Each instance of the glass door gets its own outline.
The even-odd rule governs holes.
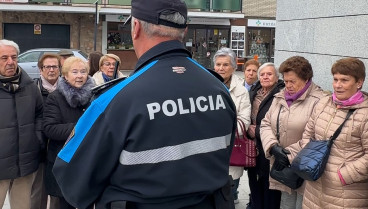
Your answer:
[[[190,28],[185,39],[185,45],[188,50],[191,51],[193,58],[203,66],[207,68],[213,69],[213,57],[217,50],[222,47],[228,47],[229,29],[205,28]]]

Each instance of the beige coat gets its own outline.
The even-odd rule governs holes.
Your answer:
[[[356,109],[353,114],[345,124],[340,134],[334,142],[332,146],[330,155],[324,172],[320,178],[316,181],[306,181],[306,186],[304,194],[303,209],[345,209],[350,208],[368,209],[368,98],[366,95],[363,103],[350,107]],[[328,96],[320,100],[307,124],[301,140],[287,148],[291,153],[291,159],[308,143],[310,138],[319,139],[325,139],[331,137],[345,118],[348,111],[346,108],[337,109],[336,105],[332,101],[332,97]],[[343,186],[337,173],[338,168],[347,185]]]
[[[301,139],[306,124],[314,108],[314,107],[321,97],[325,96],[320,88],[312,82],[312,83],[305,93],[301,96],[288,107],[284,95],[285,89],[276,94],[272,104],[264,119],[262,120],[260,130],[262,145],[265,152],[266,158],[270,159],[270,167],[271,169],[275,158],[269,154],[270,149],[273,145],[278,143],[283,147],[286,147],[297,142]],[[291,193],[292,189],[275,180],[270,177],[270,184],[269,188],[286,192]],[[280,110],[282,106],[279,121],[280,143],[276,137],[276,131],[277,117]],[[303,194],[303,186],[297,190],[301,194]]]
[[[246,130],[249,127],[250,121],[251,106],[248,92],[244,86],[244,80],[236,75],[234,73],[232,76],[230,87],[229,89],[231,97],[236,107],[237,114],[237,118],[239,118],[243,121],[246,126]],[[230,166],[229,170],[229,174],[234,178],[232,179],[237,179],[241,177],[243,174],[244,168],[242,167]]]
[[[96,86],[98,86],[105,83],[103,78],[102,73],[101,71],[97,71],[92,77],[94,80],[96,84]],[[119,71],[118,72],[118,78],[123,77],[127,77],[124,74]]]

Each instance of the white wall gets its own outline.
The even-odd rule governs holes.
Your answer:
[[[288,57],[296,55],[303,56],[311,62],[314,72],[314,82],[321,86],[323,89],[332,91],[332,77],[330,70],[333,63],[338,59],[345,57],[356,57],[361,59],[365,64],[368,71],[368,0],[299,0],[295,1],[285,0],[277,0],[277,7],[276,18],[277,22],[275,44],[275,64],[279,65]],[[363,91],[368,91],[368,77],[363,87]]]

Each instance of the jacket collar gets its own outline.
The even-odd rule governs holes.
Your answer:
[[[321,93],[322,89],[318,86],[312,81],[311,85],[309,87],[304,93],[304,94],[299,97],[296,101],[301,101],[305,100],[308,96],[317,97],[315,98],[320,98],[322,94]],[[281,98],[285,99],[284,93],[285,95],[285,89],[284,89],[275,95],[276,98]]]
[[[234,95],[237,96],[238,96],[244,93],[244,91],[238,90],[237,90],[236,86],[242,86],[243,88],[244,84],[244,79],[243,79],[238,76],[234,74],[233,74],[231,78],[231,81],[229,90],[230,92],[234,92]]]
[[[188,57],[192,57],[191,56],[190,52],[185,49],[182,42],[175,40],[171,40],[173,41],[169,41],[163,42],[155,46],[143,54],[139,59],[136,65],[133,73],[134,73],[149,63],[162,57],[169,54],[170,54],[171,57],[173,52],[177,55]]]

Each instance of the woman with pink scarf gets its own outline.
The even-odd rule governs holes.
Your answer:
[[[335,62],[332,67],[331,72],[333,76],[333,94],[320,100],[316,106],[305,128],[302,139],[298,142],[286,148],[290,152],[289,159],[292,160],[299,151],[308,143],[310,138],[318,140],[325,140],[331,137],[346,117],[347,113],[350,109],[355,109],[354,113],[352,114],[344,125],[341,132],[333,143],[326,167],[321,177],[315,181],[306,181],[303,203],[303,209],[307,209],[311,208],[315,209],[332,208],[336,209],[353,208],[368,208],[368,98],[367,94],[361,91],[366,76],[365,67],[362,61],[356,58],[344,58]]]
[[[315,106],[321,98],[325,96],[320,88],[312,81],[313,73],[312,67],[308,60],[300,56],[294,56],[287,59],[280,65],[279,70],[284,80],[285,85],[285,89],[276,94],[272,104],[261,123],[260,130],[262,144],[265,155],[270,161],[270,169],[274,166],[278,170],[282,171],[286,167],[290,165],[287,154],[289,153],[284,148],[299,141],[302,137],[306,125]],[[285,209],[301,209],[302,205],[304,186],[294,190],[290,188],[270,177],[269,180],[269,188],[272,190],[277,190],[281,191],[281,199],[280,208]],[[277,126],[279,123],[279,137],[277,137]]]

